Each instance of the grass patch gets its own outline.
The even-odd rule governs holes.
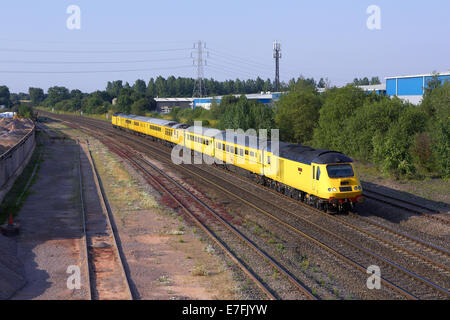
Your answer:
[[[195,276],[209,276],[209,272],[208,271],[204,265],[196,265],[192,271],[192,275]]]
[[[168,275],[164,275],[160,277],[159,276],[158,280],[161,285],[168,286],[172,284],[172,282]]]

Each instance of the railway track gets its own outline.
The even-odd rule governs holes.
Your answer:
[[[112,224],[110,215],[97,172],[89,150],[88,141],[80,143],[79,165],[80,185],[80,197],[82,213],[82,222],[84,234],[84,247],[83,249],[88,271],[86,277],[89,288],[89,293],[88,298],[91,300],[132,300],[133,297],[130,284],[130,280],[126,274],[122,256],[120,252],[115,229]],[[91,171],[94,181],[85,178]],[[85,152],[80,152],[82,147]]]
[[[364,191],[364,196],[369,199],[379,202],[381,202],[400,209],[408,211],[413,213],[445,224],[450,226],[450,217],[448,214],[440,212],[439,210],[418,204],[418,203],[402,199],[382,193],[365,188]]]
[[[124,151],[117,148],[117,143],[108,139],[103,139],[103,143],[108,146],[109,149],[128,161],[135,169],[144,174],[148,181],[168,195],[174,202],[180,206],[188,217],[210,237],[238,266],[261,290],[269,299],[275,300],[277,298],[257,274],[244,265],[236,254],[231,251],[228,247],[203,221],[205,218],[198,215],[197,210],[191,206],[195,203],[205,211],[213,218],[239,239],[243,243],[257,254],[273,268],[286,277],[293,286],[302,294],[305,299],[315,300],[317,298],[283,267],[250,240],[241,233],[204,202],[174,179],[156,166],[143,158]],[[179,196],[184,193],[188,198],[187,200]]]
[[[354,249],[358,251],[362,252],[376,259],[381,263],[383,263],[390,268],[402,273],[409,278],[419,282],[440,292],[443,296],[448,297],[448,291],[445,289],[405,269],[386,259],[360,247],[359,248],[350,242],[347,241],[343,238],[332,234],[327,230],[318,225],[309,225],[316,228],[323,233],[328,233]],[[294,228],[298,234],[309,239],[330,252],[338,256],[361,271],[365,272],[365,269],[353,259],[344,256],[323,243],[303,233],[299,229]],[[392,287],[395,290],[410,298],[416,298],[413,294],[409,294],[406,290],[402,290],[401,288],[386,280],[384,280],[387,285]],[[273,216],[270,217],[279,223],[284,224],[285,227],[293,230],[291,225],[287,224],[278,218]],[[268,216],[270,215],[270,211],[264,210],[257,206],[255,209],[262,211]],[[245,202],[249,205],[255,207],[255,204],[250,203],[245,199],[241,198],[240,201]],[[419,254],[411,254],[418,258],[426,261],[428,259],[424,259]],[[414,239],[406,235],[402,235],[409,240]],[[258,202],[263,203],[265,199],[259,198]],[[378,241],[382,241],[386,244],[386,241],[378,237]],[[449,269],[444,266],[440,265],[439,268],[444,269]],[[346,223],[347,226],[355,229],[357,228]],[[394,244],[394,248],[405,250],[399,247]],[[418,238],[413,240],[417,242],[421,242]],[[240,190],[240,194],[246,191],[244,190]],[[201,177],[197,174],[198,177],[205,180],[205,178]],[[314,208],[308,206],[309,210]],[[155,146],[151,148],[155,151]],[[197,172],[200,167],[196,167]],[[230,195],[236,196],[236,193]],[[432,261],[428,261],[428,263],[433,263]],[[158,150],[160,154],[162,150]],[[195,173],[191,171],[191,175]],[[227,190],[221,190],[225,192]],[[392,233],[395,232],[391,230]]]

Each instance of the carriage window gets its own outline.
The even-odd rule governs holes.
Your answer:
[[[249,155],[249,151],[247,150],[245,150],[245,155]]]
[[[240,153],[240,156],[243,156],[243,149],[239,149]]]
[[[270,156],[267,157],[268,163],[269,164],[271,164],[270,157]]]
[[[229,146],[227,144],[226,149],[226,151],[229,152]]]
[[[225,144],[222,144],[222,148],[224,152],[225,150]]]

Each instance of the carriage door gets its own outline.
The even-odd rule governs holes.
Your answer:
[[[318,166],[313,165],[313,169],[312,184],[312,189],[314,194],[316,194],[318,193],[319,185],[319,181],[321,172],[320,171],[320,167]]]

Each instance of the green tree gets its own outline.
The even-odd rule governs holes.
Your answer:
[[[7,86],[0,86],[0,106],[2,105],[8,108],[11,106],[10,95],[11,97],[9,89]]]
[[[315,147],[335,149],[344,152],[348,152],[349,137],[343,133],[343,129],[346,125],[348,121],[354,114],[358,108],[362,107],[368,96],[361,90],[352,85],[347,85],[346,87],[340,88],[335,88],[328,90],[325,101],[319,112],[319,118],[318,125],[314,131],[313,139]]]
[[[70,98],[70,94],[68,89],[64,87],[59,86],[55,86],[48,89],[48,94],[46,99],[45,100],[45,105],[48,106],[53,106],[57,103]]]
[[[320,78],[320,79],[317,86],[319,88],[325,88],[326,86],[325,80],[322,78]]]
[[[108,82],[107,85],[106,90],[111,97],[115,98],[119,96],[121,89],[122,91],[123,85],[122,80],[116,80],[118,81]]]
[[[391,126],[397,122],[400,115],[405,109],[405,105],[400,99],[396,98],[383,97],[380,101],[371,101],[368,97],[362,107],[357,109],[352,117],[349,118],[341,128],[341,135],[349,137],[346,147],[346,152],[363,160],[369,161],[373,161],[373,136],[378,135],[385,136]]]
[[[144,116],[146,112],[151,110],[151,105],[148,99],[144,98],[142,98],[132,104],[131,108],[131,112],[132,114]]]
[[[139,95],[144,96],[146,93],[147,88],[146,84],[144,80],[138,79],[133,86],[133,88]]]
[[[99,94],[94,94],[89,100],[88,104],[87,105],[86,112],[90,114],[99,114],[103,112],[100,112],[105,110],[101,107],[103,107],[104,101]]]
[[[412,177],[416,174],[416,169],[411,151],[414,139],[417,133],[422,132],[425,128],[427,118],[424,113],[411,105],[407,105],[403,112],[399,116],[398,121],[392,123],[385,136],[379,133],[374,136],[374,161],[382,166],[383,170],[397,177],[404,175],[408,177]]]
[[[435,89],[425,93],[421,108],[425,112],[429,115],[429,118],[426,130],[431,139],[432,158],[435,162],[436,166],[434,169],[440,175],[444,177],[450,177],[450,82],[447,81],[441,86],[435,88]]]
[[[43,101],[45,97],[43,89],[39,88],[34,88],[30,87],[29,89],[29,93],[32,105],[37,106]]]
[[[439,79],[440,75],[435,70],[432,74],[431,78],[427,81],[427,84],[425,88],[425,95],[428,94],[429,94],[435,89],[439,88],[442,84],[441,80]]]
[[[440,85],[432,89],[430,88],[425,92],[421,107],[428,115],[432,117],[437,116],[437,118],[448,118],[450,115],[450,81],[446,81],[442,86]]]
[[[170,110],[169,115],[172,121],[179,122],[180,122],[180,114],[181,108],[177,106],[175,107],[174,107]]]
[[[22,104],[21,104],[18,110],[18,114],[23,117],[26,118],[31,119],[33,116],[33,111],[32,106],[28,103],[24,103]]]
[[[117,102],[117,111],[124,113],[130,113],[131,111],[131,105],[135,102],[133,101],[132,96],[133,90],[128,88],[123,88],[120,92]]]
[[[379,77],[372,77],[370,81],[370,85],[377,85],[381,84],[381,80],[380,82]]]
[[[314,90],[303,87],[304,83],[300,83],[296,89],[281,97],[276,109],[275,122],[280,131],[280,137],[282,141],[297,143],[309,143],[311,140],[313,135],[313,131],[317,126],[321,104],[321,100]]]

